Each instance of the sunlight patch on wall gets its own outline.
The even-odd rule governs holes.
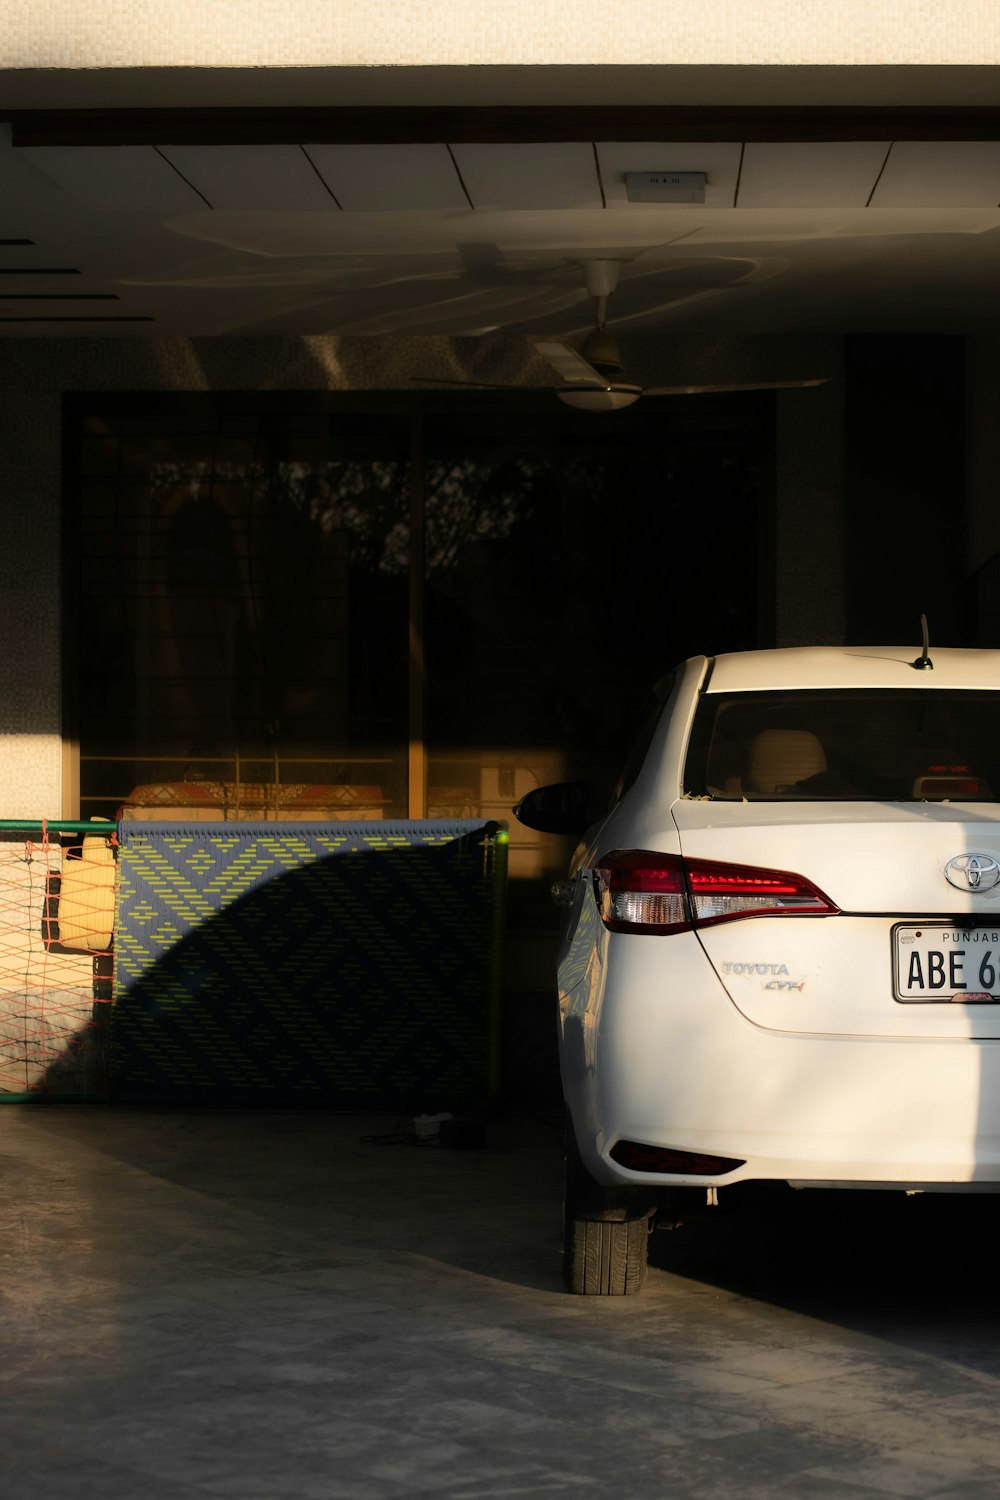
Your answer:
[[[61,813],[61,791],[62,741],[58,734],[18,733],[0,733],[0,818],[58,818]]]
[[[49,9],[18,0],[5,6],[0,28],[0,67],[55,68],[509,65],[785,65],[996,64],[1000,50],[1000,24],[994,0],[954,0],[946,7],[929,7],[921,0],[884,0],[877,6],[850,0],[687,0],[667,6],[656,0],[532,0],[464,0],[460,7],[448,0],[258,0],[213,0],[212,5],[192,6],[188,0],[163,0],[156,6],[138,6],[125,0],[70,0]]]

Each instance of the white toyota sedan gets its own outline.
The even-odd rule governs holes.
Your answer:
[[[690,659],[660,683],[605,817],[583,831],[585,789],[573,784],[539,789],[521,800],[516,815],[533,828],[584,835],[562,894],[570,909],[559,969],[561,1063],[568,1114],[564,1277],[574,1292],[604,1295],[637,1292],[645,1280],[647,1232],[654,1213],[671,1223],[744,1183],[925,1192],[1000,1192],[1000,651],[850,647],[771,650]]]

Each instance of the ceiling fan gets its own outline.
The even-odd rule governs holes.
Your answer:
[[[555,387],[555,394],[566,405],[587,411],[598,412],[617,411],[630,406],[642,396],[722,393],[744,391],[809,388],[827,384],[825,378],[773,381],[643,387],[620,379],[623,364],[616,338],[606,326],[608,301],[618,284],[621,261],[602,258],[581,263],[587,292],[594,300],[594,328],[578,350],[559,340],[539,340],[534,346],[562,378],[564,383]],[[413,377],[423,383],[492,389],[517,389],[512,386],[480,381]]]

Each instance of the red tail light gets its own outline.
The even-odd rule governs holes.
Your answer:
[[[685,862],[695,925],[704,925],[748,915],[834,915],[839,910],[822,891],[804,877],[793,873],[708,861],[690,860]]]
[[[612,931],[648,933],[662,935],[754,915],[834,915],[839,909],[811,881],[793,873],[642,851],[614,851],[603,858],[594,873],[596,894],[603,923]]]
[[[974,777],[945,776],[939,777],[925,776],[917,779],[914,788],[914,796],[923,799],[957,799],[963,797],[978,797],[984,794],[984,788],[979,779]]]
[[[638,851],[615,851],[603,858],[594,872],[596,894],[603,923],[612,931],[665,934],[690,929],[691,924],[687,900],[683,863],[679,857]]]

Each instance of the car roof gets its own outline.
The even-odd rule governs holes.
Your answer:
[[[798,647],[723,654],[716,657],[706,691],[712,693],[820,688],[937,688],[1000,689],[1000,650],[940,648],[929,648],[933,669],[915,670],[914,663],[921,653],[921,646]]]

